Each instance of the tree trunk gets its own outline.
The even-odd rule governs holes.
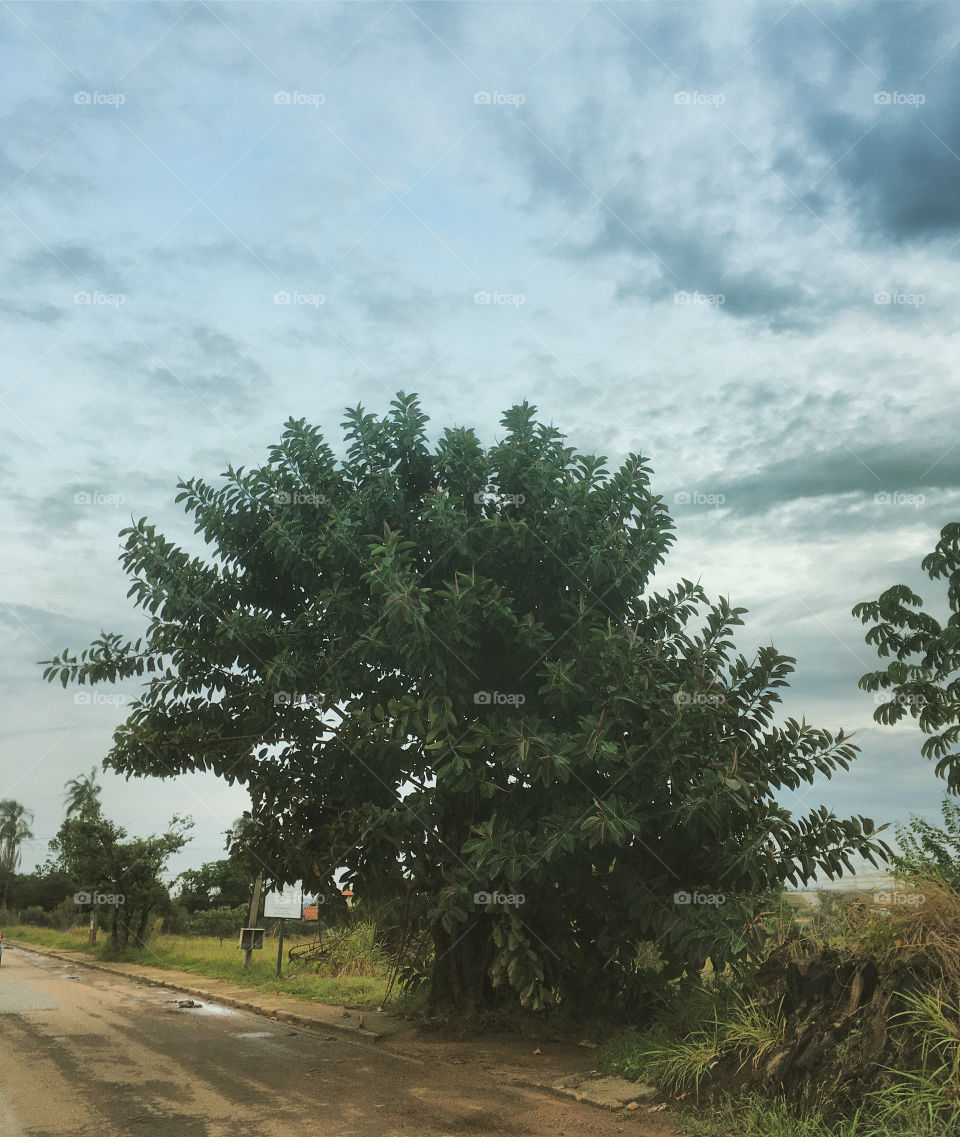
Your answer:
[[[145,946],[145,936],[149,917],[152,911],[152,907],[145,907],[142,913],[138,924],[138,928],[135,937],[136,946],[141,947]]]
[[[96,909],[91,907],[89,928],[88,943],[91,946],[96,944],[97,940],[98,923]]]
[[[432,969],[430,1002],[433,1007],[445,1007],[469,1014],[491,1009],[496,1001],[496,994],[488,977],[488,970],[492,961],[494,946],[490,938],[487,919],[474,919],[458,927],[452,936],[438,922],[433,931],[435,955]]]

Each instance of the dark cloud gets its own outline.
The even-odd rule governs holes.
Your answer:
[[[890,443],[860,448],[839,447],[766,464],[753,475],[732,480],[716,475],[703,481],[723,489],[727,507],[737,513],[757,514],[791,501],[828,496],[867,495],[871,501],[876,494],[902,494],[913,495],[960,488],[960,449],[951,449],[950,440],[943,437],[939,446],[933,440]]]
[[[40,275],[50,275],[70,279],[90,278],[105,279],[111,271],[105,260],[96,252],[88,246],[70,243],[54,243],[48,247],[36,249],[21,260],[20,269],[26,274],[28,279]]]
[[[11,469],[0,470],[0,484],[4,498],[13,510],[22,536],[40,547],[54,534],[58,541],[66,537],[75,540],[83,526],[105,526],[107,532],[118,532],[128,521],[131,513],[168,496],[177,478],[170,472],[145,472],[138,468],[127,468],[120,462],[106,462],[95,458],[73,464],[78,474],[52,487],[38,489],[35,479],[21,477]]]
[[[838,166],[838,175],[844,180],[867,226],[893,240],[906,241],[948,235],[954,239],[960,232],[960,117],[953,108],[960,106],[960,83],[955,89],[942,92],[953,106],[946,114],[942,110],[878,108],[877,116],[886,120],[859,143],[855,141],[863,126],[863,119],[849,117],[843,122],[832,121],[818,132],[821,138],[833,137],[833,149],[846,142],[854,147]]]
[[[703,10],[691,5],[678,5],[672,2],[661,3],[655,0],[640,7],[631,3],[613,3],[605,6],[610,29],[626,58],[633,87],[640,92],[647,92],[656,85],[667,83],[673,89],[699,86],[707,77],[723,72],[732,61],[719,56],[716,40],[704,34]]]
[[[10,318],[42,323],[54,323],[62,319],[66,313],[64,309],[49,303],[16,303],[0,299],[0,314]]]
[[[861,251],[888,243],[945,235],[954,240],[960,217],[960,73],[952,63],[960,30],[960,14],[952,6],[888,3],[879,8],[859,6],[736,7],[729,38],[718,43],[702,8],[677,19],[674,5],[612,6],[606,18],[620,29],[611,63],[630,75],[637,104],[625,102],[619,131],[604,96],[588,88],[560,118],[532,104],[519,116],[501,115],[495,122],[502,148],[524,171],[531,191],[525,208],[535,214],[549,201],[584,219],[555,246],[554,253],[617,271],[616,300],[631,303],[669,299],[676,291],[722,295],[721,316],[762,323],[774,332],[810,332],[850,308],[870,308],[873,290],[853,278],[868,267]],[[824,274],[805,256],[770,256],[772,247],[795,250],[817,239],[836,250],[835,272]],[[721,107],[673,107],[673,91],[719,93]],[[670,126],[667,162],[660,136]],[[884,315],[897,319],[911,314],[891,308]]]
[[[453,296],[440,290],[428,288],[401,263],[391,264],[354,266],[338,289],[338,301],[347,301],[356,308],[363,318],[379,326],[403,324],[464,310],[466,296]]]
[[[465,25],[472,7],[476,11],[476,5],[470,3],[452,4],[444,0],[416,0],[404,6],[409,16],[413,17],[411,24],[412,33],[432,52],[440,52],[449,56],[453,51],[460,55],[469,50],[469,45],[465,40]],[[386,9],[380,5],[372,4],[367,6],[368,11],[375,14]]]
[[[4,602],[0,602],[0,624],[7,632],[19,635],[25,633],[37,641],[64,645],[91,632],[90,625],[86,622],[68,614],[57,612],[53,610],[30,605]]]
[[[111,398],[108,405],[98,408],[96,415],[122,422],[125,415],[134,416],[139,410],[143,425],[159,405],[187,410],[195,399],[217,415],[242,416],[270,394],[273,380],[257,358],[253,346],[218,328],[200,324],[187,327],[175,322],[159,331],[154,328],[148,330],[149,339],[127,337],[98,342],[85,348],[85,357],[104,377],[107,384],[133,401],[133,406],[114,406],[116,400]]]
[[[647,272],[629,275],[618,283],[615,294],[617,298],[672,299],[680,303],[705,303],[714,306],[728,316],[740,318],[768,317],[773,331],[806,326],[814,312],[836,311],[836,303],[830,296],[816,293],[809,284],[782,273],[779,280],[761,271],[734,271],[730,263],[730,249],[714,243],[711,235],[703,232],[688,232],[657,226],[645,226],[639,217],[634,219],[641,232],[625,227],[618,218],[606,217],[604,223],[604,238],[593,248],[625,249],[631,246],[638,257],[647,261]],[[621,203],[620,213],[627,211],[626,203]]]
[[[787,174],[830,167],[826,178],[861,220],[865,239],[880,237],[894,241],[920,240],[954,232],[960,222],[960,87],[955,44],[960,37],[960,13],[952,4],[894,3],[875,5],[852,4],[843,8],[798,6],[771,32],[758,59],[761,71],[775,83],[803,126],[803,140],[782,148],[776,164]]]

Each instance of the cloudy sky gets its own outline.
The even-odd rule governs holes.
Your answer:
[[[290,414],[322,425],[335,445],[346,405],[384,411],[396,390],[418,391],[436,426],[467,424],[493,442],[502,409],[527,397],[581,449],[647,456],[678,524],[678,541],[660,580],[689,576],[751,610],[738,643],[746,653],[769,641],[799,662],[783,711],[856,733],[864,751],[854,770],[785,803],[903,821],[912,811],[934,818],[942,792],[913,727],[878,728],[856,679],[876,664],[850,607],[900,580],[940,603],[918,569],[945,522],[960,519],[960,452],[956,408],[960,237],[960,10],[954,4],[404,3],[12,3],[0,5],[0,220],[5,270],[0,281],[0,513],[2,517],[0,791],[34,809],[36,836],[24,864],[41,861],[61,818],[63,782],[100,761],[122,716],[124,692],[99,689],[95,704],[43,683],[36,661],[85,644],[101,629],[136,633],[143,625],[126,600],[116,531],[145,514],[174,540],[193,540],[174,498],[177,479],[260,462]],[[105,776],[105,806],[134,832],[157,832],[175,811],[193,814],[198,826],[179,867],[220,856],[224,829],[246,806],[245,793],[200,776],[159,783]]]

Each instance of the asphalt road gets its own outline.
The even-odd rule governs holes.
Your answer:
[[[248,1013],[206,1004],[198,1009],[179,1009],[175,993],[100,972],[70,967],[57,960],[7,948],[0,967],[0,1137],[114,1137],[131,1134],[161,1137],[284,1137],[295,1134],[318,1137],[612,1137],[615,1133],[639,1137],[652,1131],[635,1116],[627,1118],[512,1085],[500,1070],[463,1059],[440,1062],[340,1036],[301,1031]]]

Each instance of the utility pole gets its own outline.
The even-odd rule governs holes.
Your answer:
[[[263,874],[259,873],[255,880],[253,893],[248,920],[248,927],[255,928],[259,912],[263,878]],[[246,948],[244,956],[244,970],[248,970],[252,957],[252,949]]]

